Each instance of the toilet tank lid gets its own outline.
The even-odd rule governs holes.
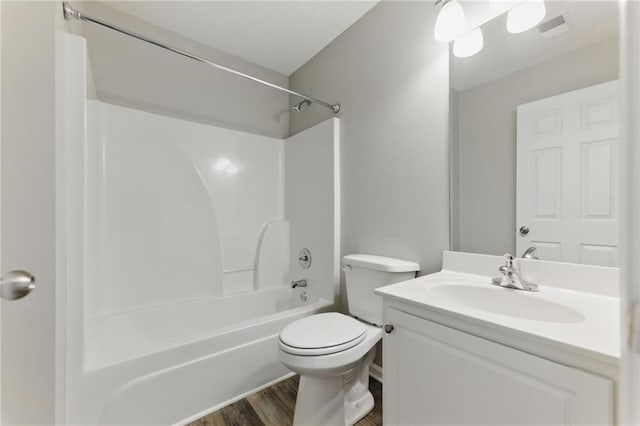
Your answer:
[[[387,272],[415,272],[420,270],[420,266],[418,263],[399,259],[367,254],[351,254],[343,257],[343,265],[355,266],[375,270]]]

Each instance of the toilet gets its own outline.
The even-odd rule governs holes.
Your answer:
[[[293,322],[281,331],[279,339],[279,355],[282,363],[301,376],[298,391],[293,424],[297,426],[308,425],[353,425],[369,413],[374,408],[374,401],[369,389],[369,367],[376,354],[375,344],[382,338],[383,311],[381,299],[373,293],[375,288],[414,278],[420,266],[416,263],[392,258],[362,254],[351,254],[343,258],[349,315],[334,312],[317,314]]]

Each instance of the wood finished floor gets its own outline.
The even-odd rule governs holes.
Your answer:
[[[292,424],[299,379],[299,376],[295,376],[261,391],[195,421],[186,426],[283,426]],[[374,398],[375,404],[373,411],[356,424],[358,426],[377,426],[382,425],[382,384],[371,377],[369,386]]]

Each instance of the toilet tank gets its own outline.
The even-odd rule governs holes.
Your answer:
[[[421,266],[414,262],[381,256],[362,254],[351,254],[344,257],[342,262],[345,273],[345,282],[349,313],[353,316],[373,324],[382,325],[383,319],[382,298],[374,294],[374,289],[387,285],[414,278]]]

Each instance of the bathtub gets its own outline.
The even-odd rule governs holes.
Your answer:
[[[59,75],[66,94],[61,101],[61,137],[57,139],[56,238],[56,423],[82,425],[105,424],[177,424],[193,420],[292,374],[278,361],[278,333],[288,324],[302,317],[329,310],[339,290],[339,129],[336,117],[285,140],[168,117],[87,99],[87,51],[84,39],[65,33]],[[314,266],[306,271],[297,263],[297,247],[314,248]],[[308,279],[310,299],[302,301],[301,291],[284,285],[290,277]],[[216,168],[219,160],[238,161],[243,172],[232,176]],[[259,230],[267,223],[269,232]],[[304,189],[296,183],[305,180]]]
[[[85,334],[84,362],[81,371],[67,372],[66,419],[69,424],[181,424],[198,418],[292,375],[278,360],[277,335],[283,327],[299,318],[330,310],[332,304],[327,301],[301,297],[304,289],[281,287],[227,297],[183,303],[92,320]]]

